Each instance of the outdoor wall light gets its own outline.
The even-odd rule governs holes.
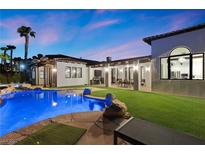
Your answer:
[[[138,65],[134,65],[133,68],[134,70],[138,70]]]
[[[53,67],[52,72],[57,72],[57,70],[58,69],[54,68]]]
[[[147,67],[144,69],[148,72],[150,72],[150,67]]]
[[[108,72],[109,70],[109,68],[105,68],[105,72]]]
[[[123,71],[123,69],[118,70],[122,73]]]

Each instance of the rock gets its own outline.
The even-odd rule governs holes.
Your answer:
[[[108,118],[129,118],[130,116],[128,112],[127,111],[127,106],[125,105],[126,104],[117,99],[114,99],[112,103],[112,105],[105,109],[104,114],[103,112],[103,116],[104,116]]]

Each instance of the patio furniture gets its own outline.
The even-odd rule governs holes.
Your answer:
[[[117,139],[120,138],[132,144],[137,145],[205,145],[205,141],[189,135],[175,131],[175,130],[158,125],[144,120],[138,119],[132,117],[127,121],[116,129],[114,132],[114,145],[118,144]]]

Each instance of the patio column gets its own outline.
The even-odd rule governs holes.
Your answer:
[[[134,90],[139,90],[139,84],[138,80],[139,70],[139,62],[137,61],[138,62],[134,62],[134,66],[133,69],[134,67],[133,72],[133,86]]]
[[[110,87],[111,85],[111,68],[109,67],[109,63],[106,68],[105,66],[105,85],[106,87]]]

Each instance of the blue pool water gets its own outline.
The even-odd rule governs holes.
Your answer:
[[[43,120],[65,114],[80,112],[95,111],[99,111],[105,109],[104,101],[99,99],[94,99],[62,91],[50,90],[29,90],[31,91],[18,92],[7,94],[0,97],[3,98],[4,102],[0,107],[0,137],[1,137],[8,133],[13,131]]]

